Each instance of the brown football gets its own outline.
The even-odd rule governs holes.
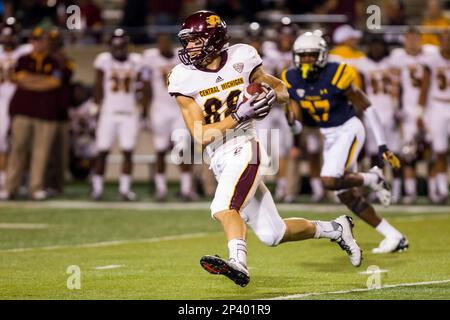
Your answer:
[[[243,93],[243,102],[247,101],[252,96],[255,94],[259,94],[257,98],[254,100],[252,104],[264,98],[268,92],[268,90],[259,83],[250,83],[245,89]]]

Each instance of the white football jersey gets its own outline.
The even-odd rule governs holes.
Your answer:
[[[276,46],[272,45],[263,45],[262,50],[263,48],[263,65],[265,70],[270,74],[276,77],[279,77],[284,69],[287,69],[293,66],[293,58],[292,51],[283,52],[279,50]],[[267,70],[266,64],[270,66],[272,70]]]
[[[169,76],[169,81],[168,90],[171,95],[181,95],[192,97],[202,109],[206,125],[224,120],[235,108],[237,104],[239,96],[246,86],[250,84],[250,77],[252,73],[258,66],[262,65],[262,60],[256,50],[251,46],[244,44],[236,44],[227,49],[225,61],[218,71],[201,70],[181,64],[179,64],[174,68]],[[255,137],[255,133],[252,121],[248,121],[232,131],[231,135],[243,135],[249,138]]]
[[[21,46],[11,51],[0,50],[0,95],[2,99],[10,99],[14,93],[16,88],[15,83],[11,81],[11,76],[13,75],[17,61],[22,56],[31,53],[32,49],[32,45],[26,44]]]
[[[178,107],[175,100],[169,95],[167,88],[167,80],[170,72],[180,61],[176,52],[170,58],[163,56],[157,48],[147,49],[143,54],[143,56],[145,67],[149,69],[150,73],[150,78],[152,85],[152,91],[153,95],[152,108],[162,108],[159,110],[167,110],[167,108],[176,109],[178,113]]]
[[[364,57],[362,63],[359,63],[358,67],[358,71],[363,75],[366,94],[374,107],[380,111],[393,109],[392,87],[392,83],[390,67],[387,59],[382,59],[381,61],[377,62],[367,57]]]
[[[422,52],[415,56],[409,54],[402,48],[393,49],[388,59],[390,68],[400,70],[400,82],[402,89],[402,97],[401,97],[403,109],[415,108],[417,106],[425,67],[423,61],[428,59],[425,57],[433,52],[424,46]]]
[[[425,57],[423,61],[430,69],[431,73],[431,84],[430,89],[429,98],[431,102],[435,100],[450,103],[450,59],[445,59],[440,52],[436,52]]]
[[[136,93],[138,76],[143,68],[142,56],[137,53],[130,53],[125,61],[122,62],[114,59],[110,52],[103,52],[98,55],[94,62],[94,68],[102,71],[104,75],[103,88],[102,112],[111,112],[115,113],[119,112],[135,112],[137,103],[136,98]]]

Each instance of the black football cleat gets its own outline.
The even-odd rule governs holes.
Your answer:
[[[218,256],[214,256],[206,255],[201,258],[200,261],[201,266],[207,271],[212,274],[223,275],[227,277],[231,280],[236,284],[242,286],[240,287],[245,287],[250,281],[249,273],[245,267],[237,263],[232,260],[224,260]]]

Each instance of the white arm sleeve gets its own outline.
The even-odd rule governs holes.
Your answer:
[[[380,120],[373,107],[370,107],[364,111],[364,116],[372,131],[374,135],[376,142],[378,146],[385,145],[386,145],[386,138],[385,136],[383,127]]]

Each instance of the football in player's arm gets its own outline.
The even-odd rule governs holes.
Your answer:
[[[182,63],[176,66],[169,77],[168,92],[176,97],[187,126],[197,142],[205,146],[211,161],[211,166],[218,183],[214,198],[211,204],[211,216],[222,224],[228,242],[229,256],[228,260],[215,256],[203,256],[200,260],[201,266],[210,273],[224,275],[243,287],[248,284],[250,280],[246,259],[247,225],[252,228],[258,238],[267,246],[276,246],[281,243],[316,238],[326,238],[335,240],[347,253],[353,266],[359,266],[361,262],[361,251],[351,233],[352,224],[350,217],[342,216],[332,221],[310,221],[300,218],[281,219],[270,192],[263,182],[263,173],[269,168],[270,162],[264,148],[257,140],[252,119],[266,117],[277,97],[280,104],[288,103],[288,96],[284,84],[279,80],[267,74],[261,66],[262,61],[255,48],[240,43],[229,47],[226,24],[218,15],[208,11],[200,11],[188,17],[183,24],[178,36],[183,48],[178,52]],[[243,92],[254,81],[265,87],[266,95],[258,100],[256,94],[247,99],[241,98]],[[230,139],[216,139],[219,133],[223,136]]]
[[[180,107],[187,126],[196,141],[205,146],[213,141],[218,129],[224,136],[227,129],[235,128],[240,122],[247,121],[254,111],[255,115],[267,112],[267,109],[262,108],[258,111],[251,106],[253,99],[249,99],[246,103],[238,104],[234,116],[232,113],[222,121],[209,124],[205,123],[202,109],[192,98],[181,95],[177,95],[176,100]],[[266,83],[271,87],[270,91],[267,95],[267,100],[263,101],[264,105],[271,97],[275,95],[278,103],[288,105],[289,97],[286,87],[282,81],[266,73],[261,65],[254,70],[249,82]],[[194,130],[195,122],[203,124],[201,130]]]

